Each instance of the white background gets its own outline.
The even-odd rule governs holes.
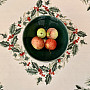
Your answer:
[[[24,69],[25,68],[16,61],[14,59],[10,52],[5,48],[0,46],[0,81],[4,86],[4,90],[43,90],[74,90],[76,84],[86,87],[84,83],[85,83],[85,79],[86,81],[90,76],[90,38],[90,11],[86,11],[87,8],[88,7],[79,0],[50,0],[51,4],[50,5],[52,6],[56,6],[61,10],[63,15],[65,15],[70,19],[71,19],[74,24],[75,25],[81,30],[87,33],[88,36],[85,39],[85,41],[89,44],[80,46],[79,49],[78,54],[69,60],[69,63],[66,64],[65,68],[64,68],[56,73],[52,80],[50,84],[46,86],[44,82],[40,83],[37,87],[36,83],[38,81],[36,80],[37,76],[34,76],[28,75]],[[8,0],[6,3],[1,6],[0,7],[0,33],[8,33],[10,25],[14,22],[17,22],[19,19],[23,14],[25,12],[32,8],[36,3],[37,0]]]

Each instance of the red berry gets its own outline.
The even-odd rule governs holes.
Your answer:
[[[45,7],[43,4],[42,7]]]
[[[37,6],[37,11],[39,11],[39,8]]]
[[[51,69],[49,71],[51,74]]]
[[[27,20],[30,21],[31,21],[30,17],[27,17]]]
[[[14,34],[12,34],[12,39],[14,36]]]
[[[36,9],[36,7],[33,8]]]
[[[49,11],[49,9],[44,9],[47,11]]]
[[[58,58],[58,62],[61,62],[60,58],[59,60]]]
[[[52,72],[53,75],[56,73]]]
[[[73,32],[74,35],[76,32]]]
[[[64,23],[64,25],[67,25],[67,23]]]
[[[77,42],[74,40],[73,43],[74,44]]]
[[[22,25],[18,24],[19,27],[22,27],[20,26]]]
[[[74,29],[77,31],[79,29]]]
[[[9,50],[11,50],[10,46],[8,49]]]
[[[78,40],[74,40],[76,41],[77,44],[78,42]]]

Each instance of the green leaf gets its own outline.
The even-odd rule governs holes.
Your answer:
[[[62,66],[60,65],[59,64],[58,69],[61,69]]]
[[[85,32],[81,31],[77,32],[77,35],[81,37],[83,37],[87,36]]]
[[[39,67],[37,64],[38,63],[32,62],[32,67],[37,69],[38,71]]]
[[[38,82],[37,80],[37,86],[42,80],[42,78],[41,77],[37,78]]]
[[[9,46],[9,42],[5,41],[3,41],[1,42],[0,43],[3,47],[8,47]]]
[[[6,34],[0,34],[1,35],[2,35],[3,38],[7,38],[7,35]]]
[[[54,64],[52,68],[52,72],[54,72],[57,68],[57,62],[55,63]]]
[[[11,44],[15,45],[18,39],[16,35],[12,40],[11,43]]]
[[[22,65],[27,66],[27,63],[25,62],[22,63],[24,64]]]
[[[90,5],[87,9],[88,12],[90,9]]]
[[[13,34],[15,31],[15,25],[16,27],[15,23],[13,23],[10,28],[9,31],[10,29],[10,34]]]
[[[50,83],[52,79],[52,78],[51,74],[47,74],[45,78],[46,85]]]
[[[0,90],[3,90],[3,86],[1,84],[0,86]]]
[[[73,32],[70,37],[70,41],[71,43],[74,39],[76,35],[77,34],[73,34]]]
[[[45,72],[48,72],[50,68],[47,67],[43,65],[44,66],[40,66],[40,69]]]
[[[78,50],[78,45],[76,44],[75,43],[72,49],[72,52],[73,56],[76,55],[76,54]]]
[[[30,13],[30,11],[27,11],[29,12],[25,13],[29,15]]]
[[[60,10],[58,8],[54,7],[50,7],[49,10],[53,12],[59,12]]]
[[[18,49],[14,47],[12,47],[12,51],[15,52],[20,52],[19,49]]]
[[[25,55],[25,60],[28,60],[30,58],[26,56]]]
[[[27,73],[29,73],[33,75],[33,74],[37,74],[39,72],[35,69],[33,68],[30,68],[26,69]]]
[[[73,23],[71,22],[69,22],[69,25],[73,25]]]
[[[27,22],[24,21],[23,24],[24,25],[26,26]]]
[[[72,49],[72,48],[74,44],[72,42],[70,45],[69,43],[67,50]]]
[[[18,55],[15,53],[12,55],[15,57]]]
[[[21,24],[22,22],[22,18],[20,16],[20,21],[19,19],[18,24]]]
[[[68,29],[72,31],[75,31],[75,28],[71,26],[67,26]]]
[[[47,12],[45,10],[41,9],[39,9],[39,13],[43,14],[47,14]]]
[[[31,17],[35,15],[36,11],[36,9],[35,9],[31,11]]]
[[[21,32],[21,28],[18,29],[17,28],[14,34],[15,35],[19,34]]]
[[[76,85],[77,89],[83,89],[78,85]]]
[[[55,16],[53,12],[52,11],[48,11],[49,15],[54,16]]]
[[[38,0],[36,4],[38,6],[36,7],[41,7],[42,5],[42,0]]]
[[[66,59],[70,58],[70,55],[68,55],[67,54]]]
[[[47,5],[51,4],[50,3],[50,0],[49,0],[44,3]]]
[[[87,44],[84,40],[80,40],[80,43],[83,44]]]

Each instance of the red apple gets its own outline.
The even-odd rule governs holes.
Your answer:
[[[58,31],[54,28],[49,28],[47,31],[47,38],[54,39],[56,39],[58,36]]]
[[[31,43],[34,48],[38,50],[42,49],[44,46],[44,40],[41,38],[36,36],[32,38]]]
[[[47,39],[45,43],[45,48],[50,50],[54,50],[56,48],[57,44],[57,42],[53,39]]]

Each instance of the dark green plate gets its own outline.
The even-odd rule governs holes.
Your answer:
[[[37,17],[30,22],[26,27],[23,34],[23,41],[25,48],[29,54],[29,55],[38,60],[43,61],[50,61],[55,59],[61,56],[65,51],[67,47],[68,41],[68,33],[66,28],[64,24],[58,19],[54,17],[50,16],[40,16],[38,17]],[[50,28],[56,28],[58,31],[58,38],[56,39],[57,43],[57,46],[55,50],[50,51],[46,49],[45,50],[45,46],[43,49],[39,50],[34,49],[32,45],[31,46],[31,42],[32,38],[36,36],[37,34],[37,30],[40,28],[44,28],[46,30]]]

